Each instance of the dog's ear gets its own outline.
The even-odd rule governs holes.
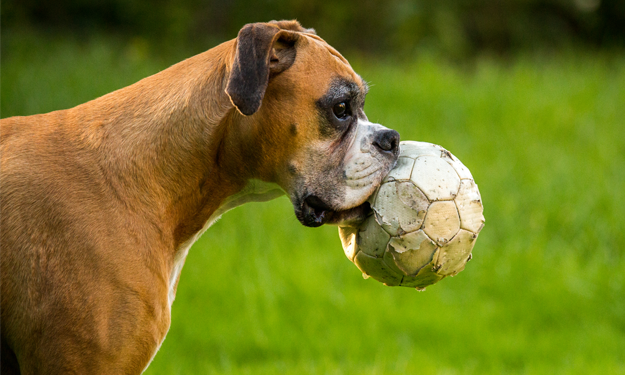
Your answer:
[[[296,51],[294,46],[299,36],[297,32],[281,29],[278,25],[269,23],[246,24],[240,31],[237,38],[237,48],[235,58],[226,88],[226,92],[234,105],[242,114],[248,116],[254,114],[260,107],[270,78],[285,70],[292,65],[295,59]]]
[[[306,33],[313,34],[317,35],[315,29],[311,28],[306,28],[302,27],[300,23],[296,20],[281,20],[279,21],[273,20],[268,23],[277,25],[278,27],[282,29],[289,30]]]

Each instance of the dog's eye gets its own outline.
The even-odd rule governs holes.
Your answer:
[[[349,116],[348,106],[347,102],[341,102],[335,105],[334,104],[333,111],[334,115],[339,119],[343,120]]]

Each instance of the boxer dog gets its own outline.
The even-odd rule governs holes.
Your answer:
[[[366,201],[397,160],[399,133],[368,121],[363,109],[367,85],[338,52],[315,34],[295,21],[246,24],[235,38],[132,85],[73,108],[34,116],[8,118],[1,121],[1,348],[3,374],[119,374],[142,373],[158,350],[170,326],[170,312],[183,262],[192,243],[224,212],[245,202],[269,200],[285,193],[290,199],[299,222],[310,227],[360,221],[371,211]]]

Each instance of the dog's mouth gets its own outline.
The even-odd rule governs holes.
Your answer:
[[[326,224],[355,224],[360,222],[367,218],[372,212],[369,202],[366,201],[360,205],[346,210],[334,210],[320,198],[314,195],[308,195],[302,202],[296,213],[298,220],[304,225],[310,227],[317,227]]]

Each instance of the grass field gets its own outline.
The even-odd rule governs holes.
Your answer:
[[[438,143],[449,149],[471,169],[482,194],[487,222],[473,252],[475,258],[459,276],[447,279],[420,293],[408,288],[390,288],[364,278],[343,254],[335,226],[307,229],[298,223],[286,198],[260,204],[249,204],[228,213],[208,231],[192,249],[182,273],[169,333],[147,374],[625,374],[625,55],[571,52],[566,54],[521,56],[504,61],[482,58],[464,66],[452,65],[439,58],[424,56],[411,63],[394,64],[362,59],[352,61],[355,68],[372,85],[365,109],[370,119],[398,130],[403,138]],[[166,54],[152,49],[140,40],[127,42],[112,38],[77,40],[3,33],[2,48],[1,116],[25,115],[70,107],[136,81],[186,56],[181,52]]]

